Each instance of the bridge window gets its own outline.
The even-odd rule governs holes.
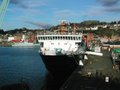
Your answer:
[[[45,40],[45,37],[43,37],[43,40]]]
[[[62,41],[62,36],[60,38]]]
[[[57,36],[55,36],[55,40],[57,40]]]
[[[81,40],[81,37],[77,38],[80,40]]]
[[[40,37],[38,37],[38,40],[40,40]]]
[[[73,40],[75,40],[75,37],[73,37]]]
[[[67,40],[70,40],[70,37],[68,37]]]
[[[39,37],[40,40],[42,40],[42,37]]]
[[[67,37],[64,38],[67,40]]]

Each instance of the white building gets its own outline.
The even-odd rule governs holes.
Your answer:
[[[14,37],[8,37],[8,41],[11,41],[15,39]]]

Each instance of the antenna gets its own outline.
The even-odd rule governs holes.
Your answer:
[[[0,6],[0,27],[2,26],[4,15],[5,17],[5,13],[7,9],[9,2],[9,0],[3,0]]]

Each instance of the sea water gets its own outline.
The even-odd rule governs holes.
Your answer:
[[[31,48],[27,47],[28,48],[16,47],[0,47],[0,87],[6,85],[14,84],[16,83],[20,83],[22,81],[26,82],[30,88],[30,90],[41,90],[41,89],[45,82],[47,70],[46,69],[43,62],[42,63],[41,57],[40,57],[38,52],[39,48],[40,47],[35,47]]]

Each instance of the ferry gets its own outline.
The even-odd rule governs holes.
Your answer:
[[[40,44],[40,46],[39,53],[47,69],[54,77],[59,76],[64,76],[64,75],[68,76],[79,66],[84,66],[84,61],[85,57],[84,59],[85,54],[90,53],[91,54],[93,53],[89,52],[86,53],[87,43],[86,44],[87,37],[84,36],[83,33],[74,32],[74,30],[71,32],[64,32],[60,33],[52,32],[48,34],[46,33],[41,35],[39,34],[37,35],[37,39]],[[63,25],[62,25],[63,27],[65,26]],[[64,27],[63,29],[65,29]],[[93,54],[95,54],[94,52]]]
[[[80,65],[81,60],[85,59],[83,58],[83,54],[81,53],[85,53],[86,46],[84,42],[83,43],[82,35],[81,33],[76,35],[75,34],[61,35],[37,35],[38,41],[40,44],[40,48],[39,53],[42,59],[45,64],[46,67],[50,73],[54,76],[59,75],[63,73],[64,73],[64,74],[69,72],[70,74],[73,70],[74,71],[75,68]],[[83,64],[82,62],[81,65]]]

